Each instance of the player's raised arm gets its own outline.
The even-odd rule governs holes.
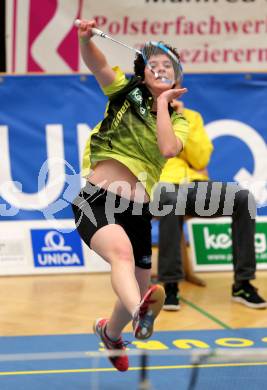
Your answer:
[[[101,86],[105,86],[109,85],[113,82],[115,78],[115,74],[111,67],[108,63],[104,54],[98,48],[92,40],[93,35],[94,35],[92,30],[96,27],[96,22],[93,20],[89,21],[85,20],[81,20],[78,26],[78,35],[79,37],[81,54],[84,61],[89,70],[93,73],[96,78]]]

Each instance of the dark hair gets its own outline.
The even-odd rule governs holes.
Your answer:
[[[138,53],[137,52],[134,62],[134,71],[135,75],[141,77],[142,80],[144,80],[144,75],[145,63],[142,54]],[[178,52],[177,49],[169,45],[164,43],[165,42],[160,41],[161,45],[162,44],[170,50],[177,58],[180,62],[180,57]]]

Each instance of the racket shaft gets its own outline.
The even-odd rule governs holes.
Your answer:
[[[130,46],[122,42],[111,37],[102,31],[96,28],[92,28],[92,34],[112,41],[113,42],[132,50],[137,53],[142,55],[146,64],[147,64],[153,74],[154,74],[155,78],[161,78],[164,82],[169,83],[173,83],[173,81],[167,79],[167,78],[160,76],[158,72],[153,71],[144,57],[141,51]],[[74,25],[78,28],[79,28],[81,24],[81,20],[77,19],[76,19],[74,23]]]
[[[92,28],[92,31],[93,35],[96,35],[101,37],[104,38],[108,39],[118,44],[136,52],[140,54],[141,54],[141,51],[130,46],[122,42],[111,37],[100,30],[95,28]]]

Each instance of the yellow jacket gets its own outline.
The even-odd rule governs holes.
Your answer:
[[[177,156],[168,160],[163,169],[160,178],[160,182],[167,182],[177,184],[184,182],[191,182],[195,180],[208,180],[207,172],[199,172],[205,170],[209,162],[213,150],[213,146],[205,130],[202,117],[198,112],[188,109],[184,109],[182,113],[189,123],[189,128],[188,139],[182,152]]]

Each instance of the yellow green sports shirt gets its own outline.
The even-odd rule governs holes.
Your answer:
[[[185,182],[190,182],[199,180],[201,181],[209,179],[206,173],[198,172],[207,168],[213,149],[213,145],[204,127],[202,117],[198,112],[188,109],[184,109],[183,114],[189,124],[189,128],[188,139],[182,152],[177,157],[171,158],[167,161],[163,169],[160,177],[160,181],[163,182],[178,184]]]
[[[103,92],[109,99],[106,109],[105,117],[91,132],[85,148],[83,159],[83,176],[87,176],[99,161],[110,159],[114,159],[125,165],[138,179],[145,187],[150,197],[153,185],[159,181],[160,174],[166,160],[160,153],[157,142],[156,127],[156,115],[152,113],[150,109],[153,101],[152,97],[149,92],[144,83],[141,83],[140,79],[135,77],[128,79],[118,66],[112,69],[114,69],[116,75],[113,84],[103,87]],[[187,120],[183,116],[171,111],[171,120],[175,134],[181,141],[184,146],[185,144],[189,128]]]

